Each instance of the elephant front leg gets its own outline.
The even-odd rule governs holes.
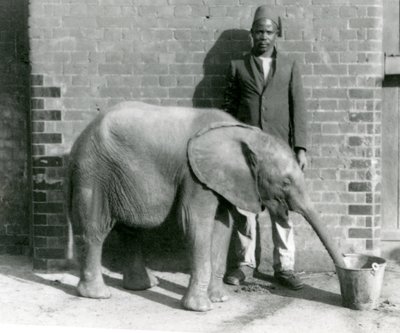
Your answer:
[[[101,267],[102,242],[95,240],[97,241],[85,241],[83,245],[82,252],[82,258],[80,278],[77,288],[79,295],[84,297],[95,298],[109,298],[111,295],[109,288],[105,285],[102,274]]]
[[[225,288],[223,281],[226,269],[227,258],[232,231],[233,221],[226,204],[221,204],[217,211],[213,233],[212,250],[212,274],[210,284],[208,290],[209,297],[212,302],[223,302],[229,299],[229,294]]]
[[[159,281],[151,272],[150,270],[146,268],[141,246],[141,239],[142,233],[138,230],[135,235],[131,235],[121,232],[120,235],[122,241],[125,254],[125,260],[123,268],[123,286],[125,289],[136,290],[144,290],[152,287],[158,285]]]
[[[192,268],[189,286],[185,295],[182,300],[183,307],[189,310],[198,311],[207,311],[212,309],[212,304],[209,298],[208,290],[211,274],[211,243],[215,212],[217,203],[205,198],[200,198],[200,205],[198,199],[192,201],[197,201],[196,206],[190,205],[185,211],[187,221],[189,244],[190,242]]]

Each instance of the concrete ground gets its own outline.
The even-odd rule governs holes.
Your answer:
[[[199,313],[182,310],[180,300],[188,283],[188,272],[155,271],[161,283],[150,290],[138,292],[124,290],[121,286],[121,275],[105,269],[105,278],[112,291],[112,298],[105,300],[86,299],[77,296],[75,289],[78,279],[76,272],[48,273],[33,272],[31,263],[29,258],[17,256],[0,256],[0,332],[28,331],[33,332],[65,332],[73,327],[74,331],[97,332],[109,332],[109,329],[120,332],[268,332],[281,333],[300,332],[397,332],[400,326],[400,266],[390,261],[386,269],[379,307],[375,310],[363,311],[350,310],[341,306],[341,299],[338,279],[335,273],[300,274],[306,285],[302,291],[290,291],[274,284],[271,276],[261,273],[242,287],[229,287],[231,295],[229,302],[216,304],[211,312]]]

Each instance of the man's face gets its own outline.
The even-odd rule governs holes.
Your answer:
[[[274,46],[277,36],[277,32],[278,32],[276,24],[272,20],[268,19],[259,19],[253,26],[251,30],[251,35],[253,39],[254,50],[257,56],[261,55],[271,52]]]

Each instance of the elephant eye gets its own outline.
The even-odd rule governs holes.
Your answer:
[[[283,187],[287,187],[291,185],[291,181],[290,178],[286,177],[283,179]]]

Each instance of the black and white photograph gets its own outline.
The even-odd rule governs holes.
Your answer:
[[[0,332],[177,333],[394,333],[400,328],[400,0],[0,0]]]

